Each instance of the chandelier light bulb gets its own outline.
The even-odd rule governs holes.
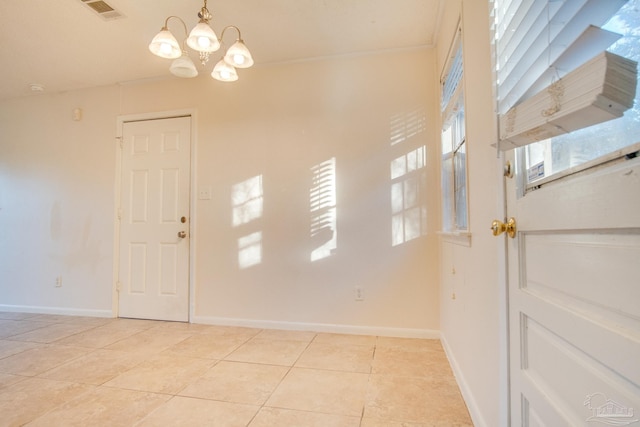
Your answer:
[[[160,46],[160,52],[165,55],[170,55],[172,51],[172,48],[170,44],[168,43],[161,43]]]
[[[208,48],[211,44],[211,42],[209,38],[203,36],[199,36],[201,37],[198,37],[197,42],[198,46],[204,48]]]
[[[233,56],[233,63],[238,65],[239,66],[245,63],[245,57],[242,55],[237,54]]]

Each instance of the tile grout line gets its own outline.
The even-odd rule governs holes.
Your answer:
[[[296,359],[296,360],[292,362],[291,366],[289,366],[287,371],[282,377],[278,383],[269,394],[269,395],[264,401],[251,419],[247,424],[246,427],[249,427],[251,424],[262,410],[273,394],[280,386],[302,356],[307,350],[311,344],[315,339],[318,335],[318,333],[314,333],[314,336],[309,341],[305,347],[300,353]]]
[[[71,358],[35,375],[19,375],[8,373],[7,374],[19,378],[18,382],[12,383],[13,379],[5,386],[0,386],[0,390],[5,390],[26,380],[47,380],[52,382],[52,389],[59,389],[61,385],[55,386],[53,383],[73,385],[75,387],[83,387],[75,390],[81,394],[63,401],[52,408],[40,407],[44,412],[31,412],[32,416],[27,423],[34,422],[41,419],[45,420],[52,417],[52,412],[68,412],[69,408],[64,405],[72,405],[80,399],[86,399],[89,394],[105,390],[126,390],[164,397],[162,402],[148,412],[140,414],[141,418],[136,418],[132,425],[139,425],[177,397],[185,397],[205,401],[213,401],[225,403],[241,403],[222,399],[210,399],[205,397],[187,396],[180,396],[182,392],[192,384],[205,376],[210,370],[215,368],[221,362],[277,366],[282,368],[280,378],[273,378],[272,386],[261,404],[245,404],[252,406],[251,410],[255,409],[254,413],[249,412],[243,419],[243,425],[247,427],[255,424],[260,420],[264,421],[264,416],[268,419],[274,419],[280,416],[292,416],[286,412],[303,412],[308,413],[304,417],[313,417],[324,415],[339,416],[340,414],[332,410],[333,407],[327,407],[323,406],[321,410],[316,410],[312,407],[304,407],[308,409],[295,409],[296,405],[290,406],[286,401],[273,401],[276,405],[268,406],[267,404],[288,378],[292,379],[291,375],[294,368],[301,370],[311,370],[333,372],[349,372],[366,374],[366,387],[358,386],[364,389],[364,397],[358,421],[357,413],[344,414],[340,416],[347,416],[352,419],[348,423],[361,427],[365,425],[363,417],[368,416],[370,420],[377,420],[380,415],[374,410],[367,412],[369,402],[382,405],[387,401],[383,399],[379,403],[377,399],[371,400],[369,396],[377,396],[378,387],[376,376],[400,378],[414,378],[424,379],[422,374],[402,374],[404,366],[397,366],[398,370],[385,374],[391,365],[386,367],[385,362],[391,356],[395,361],[395,353],[403,353],[430,356],[432,352],[434,356],[440,354],[430,346],[423,348],[422,344],[415,346],[411,343],[405,347],[402,343],[389,342],[376,335],[370,353],[368,369],[360,369],[367,367],[360,362],[356,365],[360,370],[356,372],[349,368],[353,364],[341,365],[327,365],[321,364],[324,368],[314,368],[312,355],[322,350],[321,345],[331,345],[340,348],[354,346],[364,346],[364,344],[359,344],[343,339],[336,340],[335,342],[323,340],[324,336],[321,332],[307,331],[312,333],[307,335],[304,340],[287,339],[284,335],[271,334],[274,337],[267,337],[268,341],[275,343],[283,341],[307,341],[303,344],[295,347],[300,352],[294,358],[290,358],[292,351],[285,354],[279,353],[282,358],[273,360],[288,362],[284,364],[262,363],[253,361],[227,360],[228,357],[265,331],[264,328],[252,335],[246,335],[238,334],[239,341],[232,340],[232,344],[219,349],[229,348],[229,351],[219,351],[215,345],[215,341],[222,338],[222,335],[212,334],[202,334],[203,339],[213,347],[205,346],[203,350],[211,349],[210,351],[196,352],[189,346],[177,348],[175,355],[191,359],[202,359],[210,361],[204,367],[204,372],[200,373],[195,377],[189,377],[184,386],[172,392],[160,392],[117,386],[106,386],[110,379],[99,384],[82,382],[85,377],[79,377],[81,382],[77,382],[77,376],[68,376],[66,380],[61,376],[57,379],[44,377],[47,373],[66,365],[72,365],[82,358],[87,357],[100,351],[106,351],[108,346],[119,343],[125,340],[138,336],[144,332],[152,331],[162,335],[163,331],[155,326],[140,330],[134,324],[130,326],[126,322],[121,326],[136,331],[130,335],[99,347],[87,347],[71,344],[60,344],[60,341],[88,332],[88,339],[93,334],[100,334],[100,328],[111,323],[93,325],[85,330],[77,332],[48,343],[44,343],[28,341],[18,341],[0,337],[0,344],[4,341],[8,343],[6,347],[7,352],[14,351],[21,348],[17,343],[34,346],[30,349],[21,350],[17,353],[2,357],[0,360],[21,354],[31,349],[40,348],[44,349],[61,346],[82,348],[86,352],[79,356],[72,352],[68,352],[63,354],[71,354]],[[125,367],[125,371],[117,373],[114,378],[137,367],[149,360],[192,338],[201,335],[193,331],[188,331],[176,327],[175,332],[184,332],[184,338],[180,339],[181,334],[177,334],[175,338],[159,340],[157,344],[153,339],[151,348],[159,348],[158,343],[163,345],[161,349],[144,355],[139,362],[132,366]],[[36,319],[10,319],[17,324],[23,322],[32,322]],[[192,356],[195,354],[208,356],[218,354],[222,357],[214,359],[206,357]],[[52,321],[50,325],[74,324],[70,322]],[[132,344],[127,347],[136,348],[146,345],[146,343],[135,344],[136,339]],[[181,340],[164,347],[164,343],[175,339]],[[387,421],[391,422],[392,417],[383,417]],[[39,383],[34,382],[30,384],[40,387]],[[88,342],[97,342],[105,340],[89,340]],[[51,361],[57,361],[61,357],[56,357]],[[361,377],[359,381],[364,382],[365,377]],[[310,357],[308,364],[305,354]],[[125,352],[125,350],[113,350],[116,351]],[[297,366],[307,364],[310,366]],[[112,324],[117,323],[117,318]],[[320,371],[319,376],[324,375]],[[381,359],[376,361],[377,356]],[[44,324],[41,328],[48,326]],[[272,360],[270,359],[258,359],[262,360]],[[385,389],[386,394],[390,392]],[[263,416],[258,417],[262,412]],[[384,396],[386,400],[389,396]],[[386,383],[382,385],[387,387]],[[318,347],[314,347],[317,343]],[[280,391],[284,393],[284,389]],[[85,323],[79,320],[80,323]]]
[[[212,366],[204,373],[186,384],[171,397],[166,403],[167,403],[176,397],[182,397],[201,400],[226,402],[215,399],[208,399],[199,397],[187,396],[182,396],[181,393],[191,385],[205,376],[207,372],[216,367],[220,362],[241,363],[239,362],[230,361],[225,359],[241,347],[259,335],[265,329],[260,329],[256,334],[249,336],[242,342],[237,345],[219,359],[210,359],[214,361]],[[161,407],[159,407],[152,411],[136,424],[138,424]],[[247,425],[248,426],[259,412],[262,407],[262,405],[256,412]],[[183,341],[197,335],[197,334],[183,340]],[[212,337],[213,340],[218,337]]]
[[[376,336],[375,343],[373,349],[369,370],[367,382],[367,387],[365,391],[365,401],[363,404],[360,420],[359,426],[361,427],[364,421],[365,412],[367,403],[367,399],[368,393],[370,389],[373,372],[373,367],[375,359],[378,343],[379,336]]]

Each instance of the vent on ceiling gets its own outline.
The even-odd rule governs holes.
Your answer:
[[[110,20],[117,19],[124,16],[103,0],[81,0],[83,4],[87,6],[95,12],[102,18],[106,20]]]

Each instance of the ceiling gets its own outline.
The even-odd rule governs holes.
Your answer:
[[[44,86],[47,93],[126,82],[172,77],[167,69],[171,61],[155,57],[146,47],[170,14],[180,16],[190,29],[198,22],[197,13],[203,5],[202,0],[104,0],[123,17],[107,21],[79,0],[0,0],[0,99],[5,99],[33,95],[30,85],[36,83]],[[209,0],[207,5],[213,16],[211,23],[218,36],[225,25],[235,25],[240,28],[244,41],[251,51],[257,67],[265,64],[384,50],[434,46],[443,0]],[[184,32],[178,20],[172,20],[169,27],[176,36]],[[223,41],[229,45],[234,41],[234,34],[226,34]],[[199,78],[209,78],[208,73],[201,73]]]

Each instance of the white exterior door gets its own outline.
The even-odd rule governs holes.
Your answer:
[[[191,117],[180,117],[165,119],[130,122],[123,123],[123,131],[120,222],[119,267],[119,317],[125,317],[164,320],[187,321],[189,313],[189,229],[191,126]]]
[[[640,425],[640,284],[640,158],[632,158],[611,165],[597,167],[578,176],[550,183],[519,198],[516,194],[516,179],[507,180],[508,216],[517,220],[517,236],[508,239],[510,375],[511,426],[565,426]]]

